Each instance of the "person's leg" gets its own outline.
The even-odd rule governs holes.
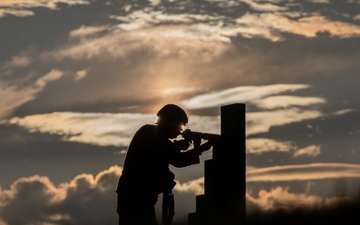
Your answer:
[[[138,224],[153,225],[158,225],[157,221],[156,216],[155,206],[153,205],[143,205],[145,206],[141,207],[141,212],[137,215],[137,219],[139,219]]]
[[[147,203],[141,202],[132,201],[130,202],[121,202],[123,203],[118,205],[118,211],[119,219],[118,224],[121,225],[158,225],[156,217],[155,205]]]

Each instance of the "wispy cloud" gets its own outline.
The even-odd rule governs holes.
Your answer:
[[[287,7],[277,5],[272,3],[275,1],[261,2],[257,2],[253,0],[240,0],[240,1],[245,3],[249,5],[253,10],[269,12],[271,11],[273,12],[284,11],[288,9]]]
[[[285,97],[288,101],[282,100],[280,104],[276,102],[277,98],[270,96],[283,92],[289,92],[306,88],[309,85],[286,85],[280,84],[276,85],[237,87],[222,91],[201,95],[180,103],[186,110],[211,107],[219,107],[227,104],[243,102],[247,104],[254,104],[258,106],[263,106],[266,110],[264,111],[247,112],[247,135],[269,132],[270,128],[276,126],[281,126],[292,123],[321,117],[323,115],[320,111],[297,108],[293,106],[305,107],[317,103],[323,103],[324,100],[316,98]],[[11,124],[16,124],[26,128],[31,131],[35,131],[62,135],[66,141],[73,141],[87,143],[104,146],[108,145],[121,146],[127,146],[133,134],[141,125],[155,122],[155,114],[109,113],[88,113],[66,112],[56,112],[48,114],[44,114],[32,115],[21,118],[13,118],[7,121]],[[220,115],[210,116],[190,115],[189,125],[192,130],[205,131],[212,133],[219,133],[220,121]],[[283,151],[292,149],[289,143],[278,142],[273,140],[257,139],[254,140],[250,139],[249,144],[250,152],[259,153],[271,148],[276,151]],[[47,75],[37,82],[37,87],[42,87],[48,82],[61,76],[61,73],[54,72]],[[186,90],[182,89],[169,89],[183,92]],[[267,111],[270,108],[276,110]],[[285,98],[281,95],[280,100]],[[293,99],[298,101],[289,101]],[[265,99],[265,103],[261,102]]]
[[[25,67],[31,64],[32,60],[30,56],[29,58],[30,53],[26,52],[22,52],[24,53],[21,53],[12,57],[11,58],[11,59],[0,67],[0,69],[4,70],[5,71],[10,69],[10,70],[14,68],[18,68]]]
[[[32,115],[22,118],[13,118],[7,121],[6,123],[19,125],[27,129],[31,132],[38,132],[56,134],[62,136],[64,141],[78,142],[102,146],[128,146],[135,131],[141,126],[145,124],[153,124],[155,120],[155,115],[149,114],[138,114],[122,113],[118,114],[102,113],[86,113],[64,112],[58,112],[47,114]],[[277,112],[264,113],[260,115],[256,113],[249,113],[248,118],[247,134],[255,134],[261,132],[268,132],[272,126],[279,126],[298,121],[315,117],[302,112],[281,111]],[[249,154],[260,154],[277,151],[284,152],[293,152],[297,147],[292,143],[263,138],[249,138],[247,141],[247,150]],[[189,126],[191,130],[219,134],[220,132],[220,116],[204,116],[190,115]],[[296,151],[295,156],[315,154],[317,148],[310,148]]]
[[[289,141],[283,141],[275,140],[267,138],[247,138],[246,141],[246,153],[249,154],[260,155],[265,153],[274,152],[287,152],[292,153],[293,157],[315,157],[320,155],[321,153],[321,145],[310,145],[302,148],[298,148],[293,142]]]
[[[313,164],[289,165],[269,167],[264,168],[252,169],[247,172],[247,182],[253,182],[264,181],[273,182],[284,181],[307,180],[334,179],[335,178],[360,178],[360,164],[331,163],[311,163]]]
[[[59,60],[64,59],[80,60],[97,58],[116,59],[128,56],[145,49],[154,53],[159,57],[163,58],[176,55],[185,58],[192,55],[196,56],[198,60],[205,61],[226,51],[230,47],[220,43],[216,43],[210,40],[207,42],[197,39],[190,41],[182,35],[171,35],[169,30],[180,28],[178,27],[161,26],[157,27],[125,32],[113,32],[105,27],[82,27],[70,32],[70,37],[77,37],[77,39],[71,38],[68,44],[57,49],[42,53],[40,58],[45,61],[53,59]],[[170,34],[162,36],[164,32]],[[106,30],[108,32],[101,32]]]
[[[236,103],[244,103],[250,106],[254,105],[260,108],[258,111],[251,112],[247,112],[247,135],[265,132],[268,132],[271,127],[280,126],[291,123],[305,120],[318,118],[324,116],[321,111],[308,109],[312,104],[322,104],[326,103],[326,100],[318,97],[304,97],[285,95],[276,95],[286,92],[293,92],[311,87],[309,85],[299,84],[272,84],[274,85],[254,86],[241,86],[204,94],[193,97],[187,100],[181,101],[181,104],[190,109],[197,109],[217,107],[224,105]]]
[[[49,0],[45,1],[33,0],[11,0],[9,1],[1,1],[0,4],[0,18],[7,15],[11,15],[23,17],[26,16],[33,16],[34,14],[33,8],[39,7],[43,7],[51,9],[58,9],[57,5],[58,3],[62,3],[70,5],[85,4],[89,4],[89,0]]]
[[[319,118],[325,115],[321,112],[314,110],[303,110],[295,108],[288,108],[290,109],[285,109],[273,111],[265,112],[255,112],[247,114],[247,121],[249,125],[247,129],[247,134],[250,135],[260,133],[265,133],[269,131],[271,127],[280,126],[292,123],[306,120]]]
[[[275,140],[264,138],[248,138],[246,141],[246,146],[247,146],[246,150],[248,154],[261,154],[269,152],[289,152],[293,150],[294,148],[293,144],[290,142],[277,141]]]
[[[304,97],[294,96],[284,95],[280,95],[278,96],[270,96],[260,100],[254,102],[254,104],[263,109],[264,109],[287,108],[293,106],[301,106],[299,107],[305,106],[303,107],[309,106],[315,104],[322,104],[326,103],[326,100],[322,98],[314,97]]]
[[[39,92],[43,90],[46,85],[50,82],[60,79],[64,74],[62,71],[55,69],[52,70],[35,81],[35,83],[30,86],[25,88],[21,88],[17,86],[4,83],[0,83],[0,95],[5,96],[0,103],[0,119],[5,118],[10,115],[13,110],[22,105],[34,99]]]
[[[293,155],[294,157],[303,156],[317,156],[321,154],[321,146],[319,145],[311,145],[297,150],[296,150]]]
[[[341,109],[343,110],[339,110],[333,113],[335,116],[343,115],[349,113],[357,111],[354,109]]]
[[[222,105],[230,104],[238,102],[252,103],[253,102],[260,106],[270,104],[271,100],[267,99],[265,102],[259,101],[266,97],[285,92],[290,92],[303,89],[309,88],[309,85],[303,84],[272,84],[274,85],[254,86],[242,86],[230,88],[229,89],[211,92],[188,99],[181,102],[185,106],[190,109],[194,109],[214,107],[218,107]],[[289,106],[291,101],[283,102],[284,106]],[[303,104],[310,101],[303,99]],[[301,98],[297,96],[298,101],[299,103]],[[286,105],[284,104],[289,103]]]
[[[330,1],[328,0],[307,0],[307,2],[316,3],[330,3]]]
[[[108,27],[106,26],[81,26],[79,29],[73,30],[69,33],[69,36],[72,38],[82,38],[87,37],[92,35],[97,34],[108,29]]]
[[[23,118],[13,118],[8,122],[11,124],[16,124],[24,127],[28,129],[32,132],[38,132],[55,134],[63,136],[65,141],[72,141],[104,146],[110,145],[119,146],[128,146],[133,135],[138,128],[146,123],[155,123],[155,115],[122,113],[124,114],[96,113],[86,113],[64,112],[54,112],[56,113],[33,115],[27,116]]]
[[[0,8],[0,18],[3,17],[4,17],[8,15],[13,15],[19,17],[33,16],[34,14],[33,12],[29,10],[17,9],[12,9]]]

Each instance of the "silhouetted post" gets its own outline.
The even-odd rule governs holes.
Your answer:
[[[245,181],[246,151],[246,117],[245,119],[246,104],[237,103],[228,105],[221,107],[221,127],[220,142],[213,147],[213,158],[209,160],[205,161],[205,187],[204,194],[196,197],[196,212],[189,214],[189,225],[234,225],[245,224],[245,197],[246,185]]]

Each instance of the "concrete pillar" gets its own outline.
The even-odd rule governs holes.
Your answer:
[[[189,225],[212,225],[219,224],[234,225],[245,224],[245,201],[246,185],[245,181],[246,155],[246,120],[245,116],[246,108],[245,104],[235,103],[237,104],[226,105],[221,107],[221,127],[220,142],[213,147],[213,159],[205,161],[205,170],[204,174],[205,180],[205,189],[204,194],[196,197],[196,212],[189,214]]]

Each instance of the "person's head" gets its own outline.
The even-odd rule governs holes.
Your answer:
[[[158,124],[159,128],[170,138],[174,138],[179,135],[185,125],[186,126],[188,123],[188,117],[185,111],[180,107],[174,104],[167,104],[160,109],[157,114],[158,120],[157,118],[156,124]]]

